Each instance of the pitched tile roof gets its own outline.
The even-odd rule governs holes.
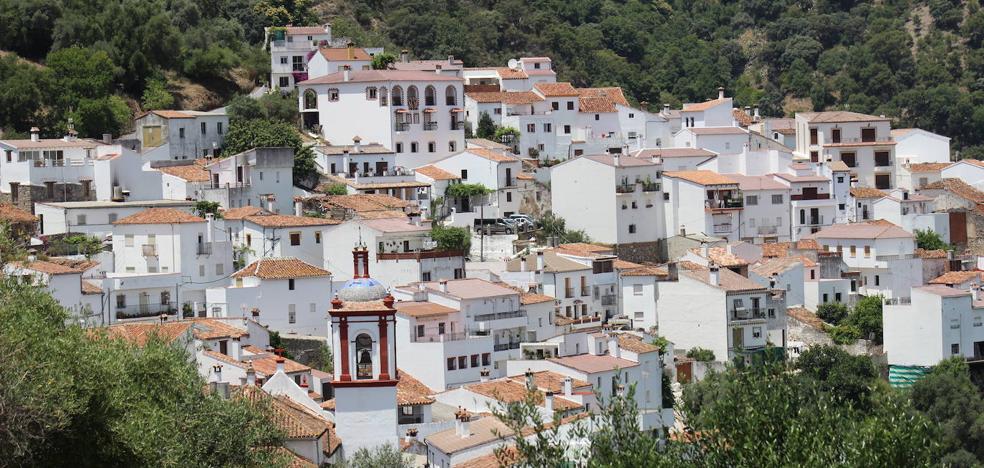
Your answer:
[[[588,258],[599,256],[612,256],[614,251],[611,247],[582,242],[575,243],[566,243],[558,245],[555,249],[558,253],[568,254]]]
[[[447,285],[448,295],[463,299],[472,299],[497,296],[518,295],[518,292],[510,288],[488,281],[476,278],[466,278],[462,279],[448,280]],[[433,292],[441,291],[439,282],[425,282],[425,287]]]
[[[725,103],[729,100],[725,99],[717,98],[719,99],[708,100],[703,102],[697,103],[684,103],[682,109],[685,112],[695,112],[704,111]]]
[[[578,96],[579,94],[577,89],[572,86],[569,82],[559,82],[553,83],[539,82],[534,84],[534,88],[540,92],[543,96],[550,97],[555,97]]]
[[[282,258],[262,258],[255,261],[232,275],[233,278],[257,277],[263,279],[286,279],[330,276],[330,272],[295,258],[289,257]]]
[[[757,283],[726,268],[720,268],[719,270],[717,287],[728,292],[733,292],[764,291],[766,288]],[[680,262],[680,275],[684,275],[698,281],[711,285],[709,268],[690,262]]]
[[[12,223],[31,223],[35,222],[39,219],[30,213],[15,206],[10,204],[0,204],[0,220]]]
[[[665,267],[661,267],[646,265],[644,265],[637,268],[627,269],[620,271],[620,276],[668,276],[668,269]]]
[[[40,260],[37,260],[29,262],[13,262],[12,265],[17,267],[51,275],[79,274],[81,272],[70,267],[56,263]]]
[[[239,391],[239,396],[246,400],[254,403],[267,402],[269,406],[267,413],[276,425],[280,428],[287,439],[318,439],[328,431],[331,423],[326,419],[313,413],[305,407],[294,402],[289,398],[283,395],[273,396],[266,392],[256,385],[243,385]]]
[[[742,127],[747,127],[755,122],[754,121],[753,117],[741,109],[735,108],[732,112],[733,117],[738,124]]]
[[[514,105],[531,104],[535,102],[539,102],[544,100],[542,97],[530,91],[500,91],[498,92],[471,92],[464,94],[469,98],[479,103],[500,103]]]
[[[522,292],[520,296],[520,303],[523,305],[539,304],[541,303],[554,302],[555,298],[543,294],[526,292]]]
[[[371,61],[373,57],[362,48],[353,47],[350,54],[349,48],[345,47],[341,48],[331,48],[323,47],[318,50],[321,56],[322,56],[329,61]]]
[[[328,155],[361,154],[391,154],[393,151],[378,143],[373,142],[369,143],[361,143],[357,152],[354,145],[326,145],[316,147],[317,151],[323,154]]]
[[[40,139],[36,141],[29,139],[0,139],[0,142],[17,149],[48,148],[96,148],[100,143],[94,140],[84,139],[78,139],[71,141],[60,139]]]
[[[496,162],[515,162],[519,160],[515,157],[503,152],[484,148],[468,148],[463,151]]]
[[[157,170],[162,173],[170,175],[191,182],[208,182],[210,179],[210,172],[204,168],[203,163],[196,161],[195,163],[183,165],[158,167]]]
[[[349,81],[344,80],[344,72],[337,72],[325,75],[297,83],[299,85],[333,84],[350,83],[382,82],[395,81],[411,81],[434,82],[438,81],[447,82],[462,82],[462,78],[450,75],[440,74],[424,71],[386,70],[353,70],[349,72]]]
[[[555,358],[549,358],[548,360],[564,366],[590,374],[610,371],[616,369],[625,369],[638,366],[638,363],[626,359],[618,358],[608,355],[579,354],[577,355]]]
[[[929,285],[925,286],[912,288],[925,292],[944,297],[955,297],[971,295],[971,291],[958,289],[941,285]]]
[[[120,219],[112,223],[116,225],[158,224],[205,223],[205,219],[194,215],[187,212],[172,208],[151,208]]]
[[[767,278],[775,274],[780,274],[794,267],[798,264],[805,266],[816,266],[815,262],[804,257],[778,257],[776,258],[768,258],[750,267],[750,271]],[[808,261],[811,265],[806,265]]]
[[[255,371],[260,374],[271,376],[277,372],[277,356],[273,355],[262,355],[261,357],[255,358],[249,360],[253,365]],[[293,360],[284,358],[284,373],[310,372],[311,368]]]
[[[94,295],[103,293],[101,286],[90,281],[83,279],[81,288],[82,294],[87,295]]]
[[[501,79],[506,80],[520,79],[524,79],[528,78],[527,73],[521,69],[514,69],[506,67],[495,67],[491,69],[495,71],[499,74]]]
[[[462,177],[451,173],[445,170],[432,165],[415,168],[415,172],[434,180],[457,180]]]
[[[274,214],[258,213],[258,214],[246,217],[245,220],[253,223],[262,227],[274,228],[297,227],[315,226],[336,225],[342,222],[336,219]]]
[[[442,305],[426,301],[399,301],[394,303],[395,309],[402,315],[418,318],[440,316],[444,316],[453,313],[458,312],[458,310]]]
[[[643,341],[641,338],[631,334],[623,333],[619,333],[617,337],[618,346],[623,349],[627,350],[634,353],[641,354],[660,351],[659,347]]]
[[[750,176],[739,174],[727,174],[728,177],[736,180],[739,184],[739,188],[744,191],[765,190],[788,190],[789,187],[777,181],[772,177],[767,175],[757,176]]]
[[[953,163],[940,163],[912,163],[906,168],[912,173],[935,172],[940,171],[945,168],[950,166]]]
[[[824,330],[824,322],[812,312],[802,307],[789,307],[786,311],[787,315],[813,328],[820,330]]]
[[[268,213],[263,208],[256,206],[243,206],[245,207],[231,208],[222,212],[223,219],[230,220],[242,220],[249,216],[256,215],[262,213]]]
[[[912,234],[897,226],[887,221],[885,222],[851,223],[852,224],[836,224],[826,227],[815,233],[806,236],[811,239],[876,239],[899,238],[913,238]]]
[[[493,416],[487,416],[469,423],[469,434],[466,438],[457,434],[455,427],[429,435],[425,438],[426,442],[435,447],[443,453],[452,454],[471,448],[493,443],[512,436],[514,432]]]
[[[141,346],[145,345],[152,336],[156,336],[169,343],[173,342],[179,337],[184,335],[192,326],[194,322],[190,321],[182,321],[178,322],[167,322],[163,323],[143,322],[116,324],[98,330],[97,332],[104,332],[108,338],[122,339],[134,345]]]
[[[726,247],[710,247],[708,251],[707,259],[719,266],[726,267],[744,266],[749,265],[748,261],[732,253],[728,252]],[[691,252],[698,255],[702,255],[700,247],[690,249]]]
[[[597,88],[577,88],[579,96],[579,112],[617,112],[615,105],[628,106],[629,104],[620,87],[601,87]]]
[[[857,199],[864,199],[883,198],[888,194],[880,190],[874,188],[864,187],[854,187],[850,189],[851,196]]]
[[[376,219],[364,219],[359,222],[362,225],[383,233],[413,233],[428,232],[432,229],[423,223],[419,225],[411,223],[408,217],[393,218],[389,217]]]
[[[321,206],[329,209],[336,208],[341,208],[353,211],[361,215],[369,212],[401,210],[411,205],[409,202],[389,195],[379,194],[349,194],[347,195],[328,195],[320,199]]]
[[[728,176],[720,174],[716,172],[707,170],[691,170],[687,171],[668,171],[663,174],[668,177],[678,178],[702,185],[739,185],[738,181]]]
[[[464,388],[475,393],[494,399],[507,404],[521,401],[528,396],[529,390],[524,383],[518,382],[509,378],[502,378],[479,383],[465,385]],[[554,396],[553,407],[555,411],[566,411],[582,407],[582,405],[561,397]],[[536,388],[533,396],[534,400],[538,406],[544,405],[545,397],[544,392]]]
[[[432,396],[435,392],[408,373],[402,370],[398,370],[399,374],[399,380],[396,388],[397,392],[397,406],[426,405],[431,404],[435,401]]]
[[[467,144],[485,148],[489,149],[502,150],[510,150],[509,146],[483,138],[471,138],[466,140]]]
[[[827,164],[833,172],[850,172],[850,168],[842,161],[832,161]]]
[[[951,271],[929,281],[928,284],[933,284],[954,285],[963,283],[974,280],[984,281],[984,271],[974,270],[970,270],[968,271]]]
[[[920,248],[915,249],[915,255],[920,258],[927,259],[944,259],[948,258],[947,250],[928,250]]]
[[[946,178],[941,181],[934,182],[924,187],[924,189],[944,189],[959,197],[975,203],[984,203],[984,192],[981,191],[969,185],[961,179],[953,178]]]
[[[805,117],[808,122],[817,123],[831,123],[854,122],[877,121],[888,121],[888,118],[846,111],[829,111],[825,112],[801,112],[796,115]]]
[[[533,378],[535,387],[544,391],[550,391],[558,394],[563,392],[563,385],[567,376],[556,372],[546,370],[533,372]],[[572,391],[591,387],[590,383],[580,379],[572,378],[571,383]],[[526,378],[525,374],[510,376],[509,379],[524,385],[526,384]]]
[[[320,26],[287,26],[286,29],[287,33],[291,35],[319,35],[328,34],[324,27]]]

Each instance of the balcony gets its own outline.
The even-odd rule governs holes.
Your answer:
[[[601,296],[601,302],[602,306],[612,306],[616,304],[617,296],[615,295],[605,295]]]
[[[636,188],[635,184],[619,184],[615,186],[615,191],[617,194],[621,194],[634,193]]]
[[[778,231],[778,226],[760,226],[756,229],[759,236],[765,236],[776,235]]]
[[[732,310],[730,316],[731,320],[749,320],[766,319],[765,310],[761,308],[744,308]]]
[[[438,123],[433,121],[429,121],[431,122],[424,122],[423,125],[423,129],[426,131],[433,131],[437,130],[438,126]]]
[[[145,244],[141,246],[142,248],[142,255],[145,257],[158,257],[157,249],[155,244]]]
[[[396,123],[395,126],[395,131],[400,132],[408,131],[409,129],[409,123],[401,122],[403,123]]]
[[[893,298],[884,298],[884,305],[911,305],[911,297],[897,297]]]
[[[731,223],[722,223],[718,224],[713,224],[713,233],[729,233],[732,231],[732,227]]]
[[[515,342],[505,343],[499,344],[495,344],[493,347],[494,351],[498,352],[501,351],[505,351],[513,349],[519,349],[520,345],[520,342]]]
[[[448,333],[433,335],[416,336],[415,334],[411,334],[410,341],[416,343],[430,343],[454,341],[461,341],[469,338],[468,334],[464,332],[457,332],[453,333]]]
[[[173,303],[159,304],[144,303],[130,306],[125,305],[121,306],[118,303],[115,308],[116,319],[124,319],[159,316],[160,314],[172,315],[176,314],[177,309]]]
[[[452,122],[450,126],[451,131],[452,130],[463,130],[464,128],[464,122]]]
[[[743,208],[743,200],[740,198],[727,198],[729,199],[709,200],[705,200],[705,209],[714,210],[735,209],[739,209]]]
[[[201,243],[197,245],[197,255],[212,255],[212,243]]]
[[[790,199],[793,201],[822,200],[826,200],[830,199],[830,193],[813,193],[811,194],[794,194],[790,195]]]
[[[520,311],[511,311],[509,312],[505,312],[482,314],[474,316],[474,321],[478,322],[496,320],[500,320],[513,318],[524,317],[526,312]]]
[[[641,182],[643,192],[658,192],[661,188],[659,183],[653,182]]]
[[[574,288],[572,287],[567,287],[569,288],[565,288],[565,298],[573,298],[574,296]]]
[[[827,143],[825,146],[830,146],[834,147],[841,146],[866,146],[870,145],[874,146],[881,145],[895,145],[894,137],[881,135],[879,136],[867,136],[847,138],[840,138],[839,141]]]
[[[461,257],[465,255],[462,251],[454,250],[446,250],[433,249],[429,250],[419,250],[407,252],[376,253],[377,260],[418,260],[425,259],[446,258]]]

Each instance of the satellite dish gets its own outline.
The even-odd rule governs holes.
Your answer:
[[[519,61],[515,59],[510,59],[507,64],[509,69],[514,69],[514,70],[519,68]]]

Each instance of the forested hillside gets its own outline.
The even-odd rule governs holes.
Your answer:
[[[70,117],[81,135],[98,136],[107,131],[118,135],[128,122],[133,111],[169,107],[216,107],[237,92],[248,92],[256,81],[269,72],[269,57],[261,48],[264,25],[318,23],[307,0],[0,0],[0,101],[0,127],[8,132],[23,133],[33,126],[41,127],[44,134],[57,135],[64,130]]]
[[[471,65],[505,64],[507,59],[523,54],[552,56],[561,78],[579,85],[620,85],[636,100],[656,105],[712,98],[718,85],[726,86],[738,105],[759,105],[767,115],[781,115],[803,110],[846,109],[895,117],[899,126],[918,126],[952,137],[954,146],[968,156],[984,157],[984,14],[977,0],[880,1],[822,0],[675,0],[671,1],[611,0],[337,0],[321,6],[332,19],[336,29],[360,38],[360,44],[383,40],[425,59],[453,54]]]

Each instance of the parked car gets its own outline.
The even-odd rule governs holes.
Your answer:
[[[483,232],[488,235],[497,234],[512,234],[518,232],[520,229],[518,225],[513,221],[505,219],[483,219],[485,220],[475,219],[475,226],[476,232]]]
[[[515,222],[521,227],[525,229],[532,229],[536,226],[533,220],[530,216],[523,214],[511,214],[507,219]]]

